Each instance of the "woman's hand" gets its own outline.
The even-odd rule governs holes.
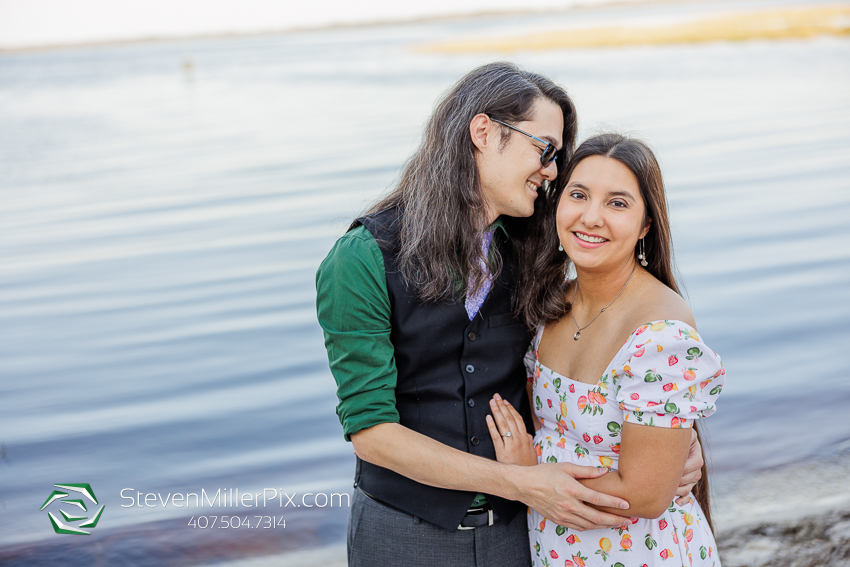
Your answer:
[[[489,414],[486,418],[489,431],[495,447],[496,456],[498,462],[525,466],[537,465],[537,454],[534,447],[532,435],[528,434],[522,417],[508,401],[495,394],[490,403],[492,418]]]

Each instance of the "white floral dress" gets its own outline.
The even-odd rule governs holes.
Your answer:
[[[719,356],[704,344],[695,329],[680,321],[656,321],[642,326],[633,332],[595,385],[575,381],[560,375],[540,364],[537,352],[543,329],[538,329],[525,360],[533,390],[533,404],[542,427],[534,438],[539,462],[565,462],[579,465],[617,468],[622,424],[628,422],[659,427],[691,428],[694,420],[714,413],[716,399],[722,388],[725,372]],[[666,512],[657,519],[640,519],[626,529],[614,528],[580,532],[555,525],[530,508],[528,522],[533,566],[561,567],[606,566],[612,567],[677,566],[720,567],[715,541],[698,503],[692,496],[689,503],[679,507],[673,500]]]

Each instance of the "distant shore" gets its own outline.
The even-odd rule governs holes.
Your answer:
[[[418,50],[431,52],[512,51],[530,49],[555,49],[575,47],[594,47],[657,43],[678,43],[690,41],[706,41],[705,37],[716,37],[719,32],[726,39],[753,39],[754,30],[739,32],[741,22],[752,13],[720,19],[664,28],[584,28],[554,37],[522,36],[491,39],[463,39],[421,46]],[[547,13],[576,13],[630,6],[675,4],[680,0],[648,0],[641,2],[622,0],[613,0],[596,4],[580,4],[557,9],[481,10],[451,14],[402,18],[386,18],[315,25],[300,25],[251,31],[244,31],[155,35],[87,41],[50,43],[35,45],[0,47],[0,56],[31,52],[97,48],[150,43],[199,41],[270,36],[289,34],[365,28],[380,26],[398,26],[477,18],[496,18]],[[840,10],[839,18],[847,18],[848,9],[839,7],[803,8],[804,14],[795,14],[793,9],[764,12],[774,18],[788,12],[792,21],[805,24],[808,31],[792,32],[787,26],[773,35],[770,39],[786,39],[790,37],[805,37],[792,33],[815,35],[825,33],[844,35],[850,33],[848,24],[828,25],[829,30],[825,31],[820,23],[816,30],[810,22],[819,21],[832,10]],[[770,35],[770,23],[761,18],[762,31],[758,32],[763,38]],[[730,23],[734,25],[730,28],[725,28]],[[704,0],[698,3],[711,3]]]
[[[581,28],[506,37],[471,38],[423,45],[417,50],[429,53],[457,53],[490,52],[508,53],[517,51],[659,45],[700,43],[716,41],[803,39],[824,35],[850,36],[850,7],[846,6],[818,7],[765,10],[714,17],[706,17],[678,23],[656,26],[629,26]]]
[[[474,10],[467,12],[426,16],[394,18],[383,18],[367,20],[313,25],[299,25],[251,31],[245,31],[177,34],[173,35],[153,35],[79,42],[54,43],[25,46],[0,47],[0,56],[5,55],[30,52],[111,47],[125,45],[167,42],[180,42],[246,38],[338,30],[393,26],[413,25],[430,22],[451,21],[478,18],[488,18],[553,13],[585,12],[590,10],[614,8],[622,6],[672,4],[680,0],[648,0],[641,2],[625,0],[612,0],[594,4],[579,4],[556,9],[534,9]]]

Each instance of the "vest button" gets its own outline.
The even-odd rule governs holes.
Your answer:
[[[471,341],[475,341],[477,337],[475,333],[474,332],[470,332],[468,335],[468,339]]]
[[[480,439],[478,437],[474,436],[471,439],[471,441],[472,445],[476,446],[480,443]]]
[[[467,373],[473,373],[475,369],[474,368],[472,365],[467,365],[465,369]]]
[[[474,407],[475,403],[473,399],[469,399],[467,403],[468,403],[469,407]]]

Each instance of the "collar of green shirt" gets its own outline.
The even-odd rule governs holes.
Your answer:
[[[503,217],[499,216],[493,223],[488,226],[488,231],[495,231],[496,229],[500,229],[502,233],[506,240],[510,238],[510,236],[505,226]]]

